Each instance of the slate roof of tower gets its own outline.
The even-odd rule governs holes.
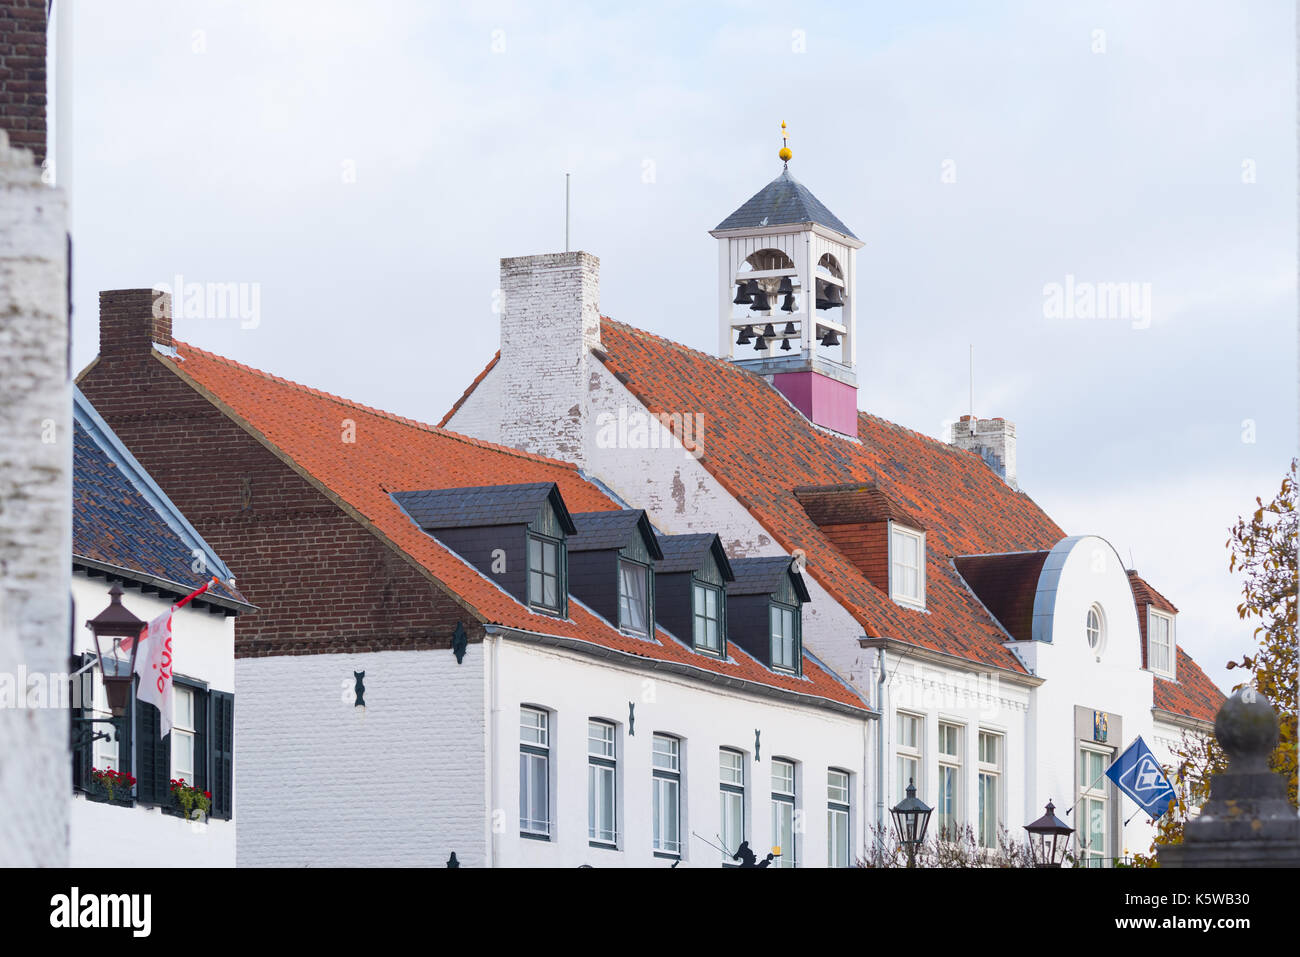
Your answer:
[[[787,166],[780,175],[755,194],[719,224],[717,230],[812,223],[824,226],[855,239],[856,235],[815,196],[792,176]]]
[[[890,638],[984,666],[1025,673],[1023,664],[1006,646],[1008,632],[958,570],[956,559],[1009,553],[1048,552],[1067,535],[1028,495],[1004,483],[979,456],[865,412],[858,412],[858,443],[816,428],[763,378],[732,363],[605,317],[601,327],[601,351],[595,355],[649,411],[701,410],[703,434],[694,437],[704,467],[788,553],[802,548],[808,559],[803,575],[812,577],[859,622],[865,636]],[[860,496],[847,495],[847,507],[886,517],[908,518],[926,530],[926,607],[923,611],[901,606],[868,580],[863,570],[827,537],[814,519],[832,518],[850,489],[870,490]],[[1156,680],[1154,706],[1162,710],[1211,722],[1223,696],[1180,647],[1178,683]],[[1002,587],[1014,590],[1031,574],[1034,558]],[[452,410],[460,406],[498,360],[495,356]],[[1008,606],[1022,607],[1023,596],[1009,595]],[[1022,631],[1014,615],[1007,614],[1012,628]],[[667,556],[672,538],[662,538]]]
[[[867,712],[867,702],[805,650],[802,676],[773,672],[734,644],[725,661],[697,653],[660,628],[651,640],[624,634],[575,599],[570,601],[568,619],[533,611],[425,531],[399,505],[393,493],[482,487],[486,478],[507,486],[555,483],[570,512],[614,511],[620,507],[572,464],[503,447],[369,407],[280,378],[178,341],[174,358],[155,351],[154,356],[211,403],[271,448],[283,461],[321,487],[382,540],[391,543],[487,623],[659,662],[696,671],[700,678],[723,678],[799,695],[809,704],[829,703]],[[336,423],[347,417],[355,423],[355,442],[340,443]]]
[[[211,590],[211,594],[247,604],[245,597],[228,581],[233,574],[144,470],[79,389],[74,387],[72,552],[74,566],[81,559],[137,575],[175,585],[171,591],[178,599],[203,585],[210,573],[193,571],[197,556],[201,556],[205,567],[222,582]],[[144,584],[159,584],[141,579]]]

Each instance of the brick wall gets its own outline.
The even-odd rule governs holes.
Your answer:
[[[0,129],[8,133],[10,143],[33,151],[36,166],[40,167],[46,156],[47,105],[46,86],[46,0],[5,0],[0,6]]]
[[[866,523],[826,525],[821,527],[822,534],[864,572],[870,582],[889,595],[888,521]]]
[[[29,674],[66,672],[69,645],[71,419],[71,399],[67,378],[66,228],[63,194],[44,186],[30,151],[9,148],[7,135],[0,129],[0,673],[16,684],[23,668]],[[66,866],[70,786],[67,711],[3,706],[0,717],[0,864],[22,866]]]
[[[456,622],[463,620],[471,641],[481,640],[482,628],[457,602],[175,374],[148,351],[148,337],[124,333],[131,346],[123,351],[110,344],[79,385],[116,433],[236,575],[239,588],[260,612],[239,617],[236,629],[236,656],[245,657],[448,647]],[[152,328],[151,299],[137,296],[136,327]],[[128,297],[116,292],[100,300],[115,307]],[[125,330],[121,316],[108,315]]]

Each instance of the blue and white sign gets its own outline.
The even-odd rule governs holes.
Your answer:
[[[1143,808],[1152,819],[1158,819],[1168,811],[1171,801],[1176,800],[1176,793],[1150,749],[1140,737],[1110,765],[1105,774],[1123,792]]]

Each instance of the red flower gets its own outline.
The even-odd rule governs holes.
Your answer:
[[[203,794],[205,798],[210,799],[211,799],[211,793],[208,791],[204,791]]]

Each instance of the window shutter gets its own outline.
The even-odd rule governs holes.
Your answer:
[[[158,708],[136,699],[136,716],[137,800],[142,803],[160,805],[170,803],[170,756],[166,741],[160,736],[161,716]]]
[[[209,736],[211,752],[211,772],[209,789],[212,794],[211,816],[215,818],[230,819],[233,815],[234,699],[234,695],[226,692],[210,691],[211,719],[209,726]]]
[[[73,787],[78,790],[86,790],[90,782],[90,772],[93,765],[93,742],[89,740],[90,736],[89,729],[97,727],[84,721],[77,721],[72,724],[73,740],[88,739],[73,751],[72,757]],[[88,700],[80,693],[88,684],[84,673],[71,678],[73,685],[70,700],[74,705],[80,700],[81,706],[72,708],[73,717],[87,719],[93,718],[92,707],[93,700]],[[72,659],[73,670],[84,666],[93,659],[94,655],[84,654]]]
[[[195,755],[195,785],[199,791],[209,790],[209,782],[211,778],[209,771],[209,737],[208,733],[209,721],[210,694],[196,687],[192,689],[194,697],[194,723],[195,733],[194,737]]]

